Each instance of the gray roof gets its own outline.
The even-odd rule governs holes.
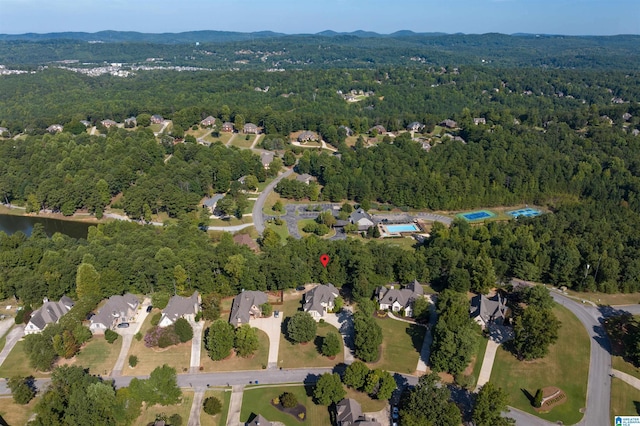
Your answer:
[[[453,128],[457,127],[457,123],[453,120],[449,119],[446,119],[439,123],[440,126],[444,126],[449,128]]]
[[[274,157],[274,153],[270,152],[262,152],[260,156],[261,161],[264,166],[267,166],[273,161]]]
[[[300,141],[318,140],[319,139],[318,135],[314,132],[306,130],[301,133],[300,133],[297,139]]]
[[[411,123],[407,126],[408,131],[409,130],[419,130],[423,128],[424,126],[419,122],[415,121]]]
[[[176,295],[172,296],[162,313],[162,318],[168,318],[171,322],[175,322],[179,318],[191,314],[195,315],[198,311],[199,300],[197,290],[189,297],[184,297]]]
[[[35,311],[32,315],[29,322],[31,322],[41,330],[45,328],[49,324],[58,322],[61,317],[63,316],[73,307],[74,303],[69,297],[64,296],[57,302],[45,301],[41,308]]]
[[[216,120],[215,117],[211,116],[209,116],[202,120],[201,119],[201,123],[215,123]]]
[[[231,313],[229,322],[235,325],[248,323],[249,321],[253,306],[258,307],[263,304],[267,303],[268,298],[265,292],[259,291],[243,291],[234,298],[231,309]]]
[[[377,298],[379,303],[390,304],[397,302],[402,306],[406,308],[418,297],[423,296],[424,292],[422,286],[415,279],[414,282],[407,285],[403,289],[380,287],[376,290]]]
[[[250,130],[254,131],[258,128],[256,124],[252,123],[246,123],[243,127],[243,128],[245,131]]]
[[[356,223],[360,220],[364,218],[367,219],[372,222],[372,217],[365,211],[361,208],[360,208],[351,213],[352,214],[348,217],[352,223]]]
[[[271,426],[274,424],[273,423],[269,421],[260,414],[257,414],[251,422],[246,423],[247,426]]]
[[[114,322],[114,318],[124,316],[127,314],[130,309],[135,309],[139,304],[138,299],[133,294],[127,293],[124,295],[115,295],[110,297],[105,304],[91,319],[91,324],[102,324],[105,328],[110,328]]]
[[[210,208],[215,206],[220,199],[224,198],[224,194],[215,194],[214,196],[209,198],[209,197],[204,199],[203,201],[203,205]]]
[[[505,299],[501,298],[499,294],[490,298],[483,295],[476,296],[472,300],[470,312],[473,318],[479,317],[486,323],[498,319],[505,319],[507,307]]]
[[[305,183],[310,181],[315,180],[315,177],[306,173],[301,175],[296,176],[296,180],[301,182],[305,182]]]
[[[324,285],[319,285],[304,294],[304,311],[315,311],[323,315],[324,311],[323,303],[331,305],[339,294],[339,292],[333,284],[329,283]]]
[[[363,413],[360,404],[355,400],[350,398],[346,399],[346,398],[339,402],[336,406],[336,411],[337,413],[336,418],[338,425],[343,426],[349,426],[357,424],[357,422],[364,419]]]

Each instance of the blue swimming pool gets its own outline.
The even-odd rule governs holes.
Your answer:
[[[522,209],[506,212],[510,215],[515,218],[522,216],[523,217],[533,217],[541,215],[542,213],[541,211],[536,209],[530,208],[525,208],[523,209]]]
[[[476,211],[464,213],[459,214],[459,215],[468,221],[474,221],[481,220],[493,217],[495,215],[494,214],[488,211],[482,210],[480,211]]]
[[[389,233],[396,233],[415,232],[421,230],[414,224],[398,224],[394,225],[386,225],[386,228]]]

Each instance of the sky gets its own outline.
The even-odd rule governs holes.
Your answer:
[[[268,30],[289,34],[312,33],[328,30],[343,32],[362,30],[388,34],[400,30],[473,34],[493,32],[508,34],[519,33],[581,35],[640,34],[640,0],[348,0],[0,0],[0,33],[8,34],[61,32],[70,31],[95,32],[105,30],[133,31],[156,33],[208,30],[248,32]]]

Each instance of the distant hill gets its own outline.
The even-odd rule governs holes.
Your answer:
[[[255,39],[280,37],[286,34],[265,31],[248,33],[204,30],[206,31],[195,31],[176,33],[158,33],[160,34],[117,31],[103,31],[94,33],[78,32],[71,32],[49,33],[41,34],[31,33],[15,35],[4,34],[0,34],[0,41],[29,41],[33,42],[57,40],[73,40],[77,41],[113,43],[118,42],[136,42],[166,44],[180,44],[200,42],[223,42],[249,40]]]

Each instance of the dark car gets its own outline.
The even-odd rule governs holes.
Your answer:
[[[153,308],[152,305],[150,305],[146,308],[146,312],[148,313],[151,312],[152,308]]]
[[[303,291],[305,290],[305,286],[298,286],[297,288],[296,286],[296,291]]]
[[[117,328],[128,328],[130,324],[128,322],[124,322],[119,324],[118,323]]]
[[[398,420],[399,414],[398,408],[399,407],[396,406],[392,407],[392,419],[394,420]]]
[[[279,316],[280,312],[277,310],[275,311],[274,312],[274,316],[275,318],[279,318]]]

